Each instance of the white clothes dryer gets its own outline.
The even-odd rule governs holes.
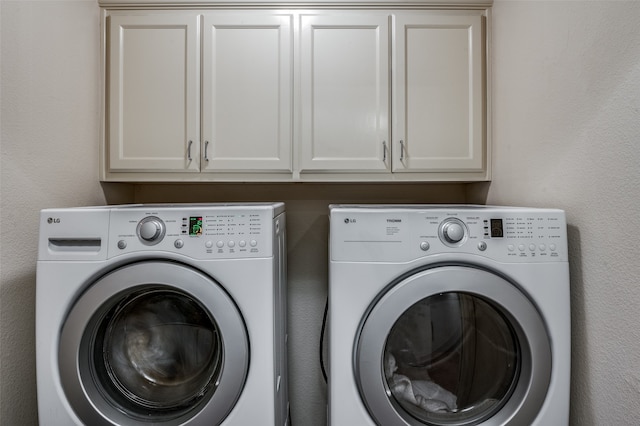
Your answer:
[[[569,275],[565,213],[559,210],[478,206],[383,205],[355,206],[338,205],[330,207],[330,245],[328,339],[329,374],[328,419],[331,426],[355,425],[410,426],[437,425],[530,426],[567,425],[569,416],[570,360],[570,316]]]
[[[288,399],[286,364],[286,266],[285,213],[283,203],[255,204],[136,205],[42,210],[41,214],[36,296],[36,340],[38,408],[40,425],[218,425],[231,426],[262,425],[287,425]]]

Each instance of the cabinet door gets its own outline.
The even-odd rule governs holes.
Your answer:
[[[485,103],[483,85],[484,69],[483,20],[481,11],[398,13],[395,20],[395,37],[393,69],[393,133],[393,172],[481,172],[485,166],[485,129],[484,125]]]
[[[311,14],[301,16],[301,134],[300,171],[326,171],[389,172],[389,148],[389,17],[386,13],[366,12],[355,14],[337,13],[333,15]]]
[[[254,12],[219,13],[204,14],[203,69],[203,146],[202,154],[203,170],[210,172],[266,171],[281,172],[290,172],[292,168],[292,80],[292,16]]]
[[[112,14],[108,19],[108,37],[107,41],[108,65],[108,110],[106,128],[108,171],[199,171],[199,62],[198,19],[196,14],[173,14],[120,15]]]

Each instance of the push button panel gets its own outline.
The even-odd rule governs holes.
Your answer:
[[[502,249],[506,246],[507,257],[511,260],[554,260],[567,259],[566,240],[566,225],[564,215],[559,213],[557,214],[550,213],[546,214],[507,214],[499,218],[484,221],[485,229],[484,238],[490,240],[492,243],[502,241],[502,244],[495,244]],[[495,223],[499,223],[499,237],[495,233]]]
[[[357,208],[334,209],[331,214],[332,256],[333,260],[376,261],[409,261],[421,257],[443,253],[468,253],[507,262],[567,261],[565,213],[559,210],[504,208],[477,206],[473,208],[423,208],[417,207]]]
[[[273,211],[268,209],[208,208],[201,206],[195,206],[191,209],[169,207],[154,209],[149,206],[112,209],[110,217],[109,257],[140,251],[166,251],[178,253],[198,259],[237,258],[267,257],[272,255],[271,238],[273,231]]]
[[[434,226],[438,222],[438,236],[444,246],[441,250],[455,249],[468,253],[473,253],[503,261],[521,261],[526,262],[567,260],[566,241],[566,224],[563,212],[554,210],[534,211],[525,212],[518,209],[497,210],[493,211],[488,209],[476,211],[461,211],[456,214],[450,213],[448,217],[431,217],[425,220],[427,226]],[[433,240],[433,236],[425,235],[427,239]]]

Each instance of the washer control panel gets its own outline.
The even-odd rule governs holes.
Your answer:
[[[169,251],[184,254],[197,259],[263,257],[271,255],[273,249],[269,243],[273,230],[273,210],[267,209],[212,208],[195,205],[191,208],[154,207],[150,205],[131,208],[112,209],[110,214],[109,241],[109,257],[137,251]]]
[[[481,206],[382,206],[332,206],[330,215],[331,253],[332,260],[363,261],[409,261],[423,256],[444,253],[466,253],[479,255],[506,262],[536,262],[567,261],[567,235],[564,211],[552,209],[535,209]]]

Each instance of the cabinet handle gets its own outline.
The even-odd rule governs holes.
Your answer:
[[[383,162],[386,163],[387,159],[387,146],[386,141],[384,141],[382,142],[383,148]]]
[[[403,140],[400,140],[400,160],[401,162],[404,161],[404,151],[405,149]]]
[[[193,142],[192,140],[189,140],[188,145],[187,153],[187,157],[188,161],[192,161],[191,150],[191,149]]]
[[[209,141],[205,141],[204,153],[204,157],[205,161],[209,162],[208,153],[208,149]]]

